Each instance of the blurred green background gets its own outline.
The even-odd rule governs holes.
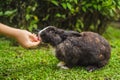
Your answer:
[[[56,58],[53,54],[54,50],[50,45],[42,44],[37,48],[35,49],[25,49],[20,46],[19,45],[14,39],[10,38],[0,35],[0,80],[119,80],[120,78],[120,0],[0,0],[0,22],[10,26],[13,27],[21,29],[25,29],[32,32],[37,33],[37,30],[42,29],[45,27],[50,25],[67,30],[73,30],[81,32],[84,31],[91,31],[96,32],[100,34],[108,40],[112,48],[111,57],[109,62],[106,66],[99,70],[90,73],[85,70],[84,67],[75,67],[69,70],[64,70],[60,69],[56,66],[59,61]]]
[[[88,30],[100,33],[100,34],[104,33],[110,23],[111,22],[119,20],[120,16],[120,0],[0,0],[0,22],[10,25],[12,27],[13,27],[30,30],[31,31],[33,31],[37,29],[41,29],[45,27],[50,25],[58,27],[65,29],[69,29],[79,31],[88,31]]]

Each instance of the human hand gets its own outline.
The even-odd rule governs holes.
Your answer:
[[[15,36],[16,40],[19,42],[22,47],[27,48],[33,48],[37,47],[37,44],[38,46],[41,40],[39,39],[38,38],[36,35],[31,33],[31,32],[24,30],[22,30],[18,29]]]

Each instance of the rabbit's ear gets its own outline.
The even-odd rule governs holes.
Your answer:
[[[73,36],[78,36],[78,37],[82,35],[78,32],[74,31],[70,31]]]
[[[80,37],[82,35],[78,32],[74,31],[65,31],[65,35],[70,36],[75,36]]]

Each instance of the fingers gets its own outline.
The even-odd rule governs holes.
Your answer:
[[[29,43],[28,41],[29,45],[28,43],[28,48],[35,48],[40,44],[40,40],[38,40],[38,36],[37,38],[36,34],[31,34],[29,37]]]
[[[34,34],[32,34],[29,36],[32,42],[35,42],[40,41],[36,35],[37,34],[32,33]]]

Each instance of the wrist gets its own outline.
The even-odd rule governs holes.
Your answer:
[[[12,28],[11,32],[12,30],[12,32],[9,33],[9,36],[15,38],[19,35],[21,35],[20,32],[21,30],[20,29]]]

